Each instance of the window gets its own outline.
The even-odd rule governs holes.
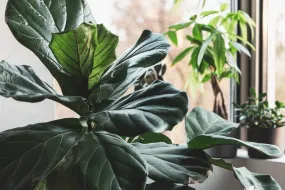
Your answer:
[[[275,23],[275,36],[276,34],[275,40],[276,38],[275,45],[275,96],[276,100],[283,101],[285,101],[285,88],[284,84],[285,78],[285,30],[285,11],[284,9],[285,5],[285,1],[281,0],[275,0],[274,3],[274,10],[276,11],[276,15],[274,15]]]

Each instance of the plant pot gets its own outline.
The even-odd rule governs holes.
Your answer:
[[[206,153],[212,157],[219,158],[235,158],[237,155],[238,146],[234,145],[223,145],[219,146],[206,149]],[[239,136],[239,132],[238,130],[234,130],[229,136],[230,137],[238,138]]]
[[[265,155],[257,151],[252,149],[248,149],[248,153],[249,157],[253,158],[262,159],[267,159],[276,158],[280,157],[284,155],[285,145],[285,127],[272,128],[268,128],[250,127],[252,128],[248,128],[248,132],[247,137],[248,135],[248,141],[260,143],[270,144],[275,145],[279,147],[281,151],[281,153],[279,156],[273,157]]]

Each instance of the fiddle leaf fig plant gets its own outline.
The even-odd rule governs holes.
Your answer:
[[[20,101],[33,103],[49,99],[61,103],[79,114],[79,118],[68,118],[11,129],[0,133],[0,189],[11,190],[59,190],[149,190],[162,188],[171,190],[184,189],[193,189],[189,184],[202,183],[210,176],[213,171],[212,164],[220,165],[204,152],[205,147],[223,144],[236,144],[248,146],[270,155],[277,154],[279,150],[275,146],[260,144],[254,146],[250,143],[224,137],[237,125],[226,121],[213,114],[199,108],[195,109],[187,115],[187,122],[188,146],[183,146],[172,144],[171,140],[160,133],[170,130],[184,118],[188,110],[188,99],[186,93],[175,88],[170,84],[161,80],[149,81],[127,95],[124,94],[130,87],[141,82],[152,68],[164,71],[160,63],[166,56],[169,46],[165,37],[147,30],[143,32],[136,44],[115,61],[115,49],[118,42],[118,37],[111,33],[101,24],[95,23],[85,0],[25,0],[20,3],[15,0],[9,0],[6,12],[6,21],[17,40],[33,51],[47,67],[59,83],[62,89],[63,95],[58,94],[55,90],[37,76],[30,66],[22,65],[12,65],[3,60],[0,64],[0,95]],[[236,177],[245,183],[251,183],[257,176],[240,169],[239,174],[247,172],[247,178]],[[258,179],[264,186],[275,181]],[[147,185],[147,178],[153,179],[154,183]],[[200,138],[204,138],[203,143]]]

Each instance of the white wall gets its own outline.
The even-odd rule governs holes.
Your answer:
[[[52,101],[47,100],[41,103],[34,104],[18,102],[11,99],[0,97],[0,131],[16,127],[21,127],[29,124],[48,121],[54,119],[54,105]],[[0,3],[0,61],[5,60],[11,64],[26,65],[31,65],[39,76],[51,85],[53,84],[53,80],[51,76],[44,66],[34,54],[19,43],[15,39],[6,24],[4,18],[5,11],[7,0],[1,0]]]

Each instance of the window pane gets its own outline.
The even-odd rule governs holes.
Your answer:
[[[285,101],[285,88],[284,84],[285,78],[285,63],[284,65],[285,57],[285,11],[284,9],[285,5],[285,1],[283,0],[275,0],[274,5],[275,5],[273,10],[277,12],[276,19],[276,55],[275,59],[276,63],[275,65],[276,69],[275,76],[275,85],[276,83],[275,90],[275,94],[276,100],[283,101]]]

